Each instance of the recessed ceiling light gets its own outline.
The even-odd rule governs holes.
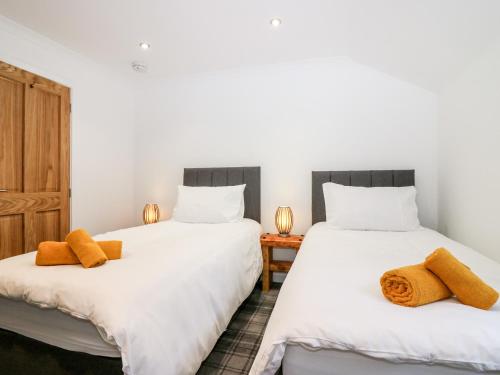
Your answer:
[[[140,42],[142,43],[139,43],[140,48],[144,50],[146,50],[150,49],[151,45],[149,43],[145,42]]]
[[[272,18],[270,22],[273,27],[277,28],[282,24],[282,20],[279,18]]]

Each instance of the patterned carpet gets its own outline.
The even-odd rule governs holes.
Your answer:
[[[270,291],[266,293],[261,292],[259,283],[251,294],[234,315],[227,329],[219,339],[213,350],[207,358],[202,364],[196,375],[215,375],[248,374],[258,350],[268,320],[270,316],[278,295],[280,284],[274,285]]]

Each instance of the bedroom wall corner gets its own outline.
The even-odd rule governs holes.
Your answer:
[[[475,61],[450,84],[444,89],[439,98],[439,174],[440,178],[439,189],[439,230],[446,235],[473,248],[491,258],[500,261],[500,238],[498,234],[500,205],[499,193],[500,179],[499,163],[500,159],[500,43],[493,46]]]
[[[130,226],[134,223],[134,101],[132,87],[128,79],[41,35],[0,15],[0,60],[48,78],[70,87],[72,104],[71,125],[71,183],[72,187],[71,220],[71,227],[85,227],[93,234]]]

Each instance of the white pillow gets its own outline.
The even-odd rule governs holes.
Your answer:
[[[419,228],[418,212],[416,202],[416,190],[414,186],[402,187],[359,187],[345,186],[333,183],[323,183],[323,190],[325,201],[326,221],[340,229],[394,231],[411,231]]]
[[[192,187],[179,185],[176,205],[173,212],[173,219],[183,222],[196,223],[219,223],[238,222],[243,219],[244,211],[244,190],[246,185],[212,187]]]

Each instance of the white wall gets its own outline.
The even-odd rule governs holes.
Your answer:
[[[384,169],[414,168],[417,172],[418,201],[422,223],[433,228],[437,225],[437,119],[436,96],[430,92],[353,62],[342,58],[245,68],[162,80],[146,79],[138,89],[137,100],[136,211],[141,209],[146,201],[160,203],[163,218],[169,217],[175,200],[177,184],[182,184],[182,168],[187,167],[249,166],[258,165],[262,167],[262,220],[265,230],[274,231],[274,210],[279,205],[290,205],[294,211],[296,222],[294,232],[305,232],[310,225],[311,170]]]
[[[5,18],[0,15],[0,60],[64,84],[70,87],[72,99],[71,134],[72,218],[72,227],[84,227],[93,233],[101,232],[129,226],[135,222],[134,200],[134,105],[132,88],[127,80],[71,51]]]
[[[141,83],[133,90],[130,78],[121,76],[5,18],[0,15],[0,59],[69,86],[72,91],[72,227],[85,227],[96,233],[140,223],[140,212],[145,202],[159,202],[163,218],[169,218],[175,199],[175,186],[181,182],[183,167],[262,165],[262,189],[263,225],[266,230],[274,232],[273,215],[276,205],[291,205],[296,218],[295,232],[306,232],[310,222],[310,171],[324,169],[377,169],[416,168],[421,222],[425,225],[436,228],[438,220],[437,162],[439,158],[439,229],[444,233],[500,261],[500,238],[498,234],[500,201],[497,197],[500,180],[500,104],[500,45],[494,46],[451,83],[439,97],[439,137],[436,128],[437,105],[435,95],[427,91],[346,59],[329,59],[237,69],[159,80],[146,76],[138,77]]]
[[[499,217],[500,205],[500,44],[493,47],[458,77],[455,82],[449,85],[439,98],[440,110],[439,128],[440,194],[439,227],[441,231],[452,238],[472,247],[490,257],[500,261],[500,221]]]

